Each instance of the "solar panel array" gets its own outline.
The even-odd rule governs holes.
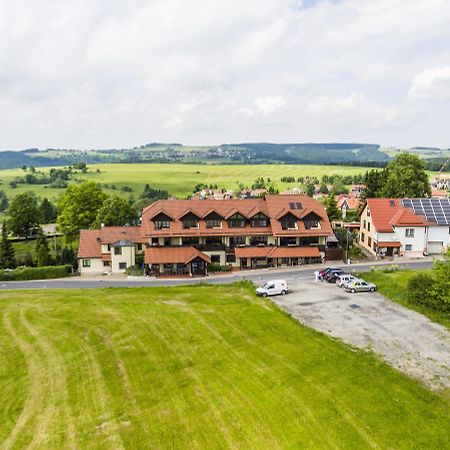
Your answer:
[[[423,216],[427,221],[436,223],[439,225],[450,225],[450,198],[426,198],[422,199],[402,199],[403,207],[412,208],[415,214]]]

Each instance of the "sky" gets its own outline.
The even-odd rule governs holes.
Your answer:
[[[207,145],[243,142],[361,142],[400,147],[419,146],[450,147],[450,0],[57,0],[0,0],[0,150],[15,150],[30,148],[126,148],[153,142],[177,142],[189,145]]]

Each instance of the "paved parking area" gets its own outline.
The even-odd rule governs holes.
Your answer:
[[[412,377],[419,379],[433,389],[450,388],[450,332],[444,327],[431,321],[424,316],[391,301],[378,293],[361,293],[351,294],[333,284],[311,280],[299,280],[288,283],[291,291],[288,295],[270,297],[278,306],[302,323],[306,325],[356,347],[373,350],[392,366]]]

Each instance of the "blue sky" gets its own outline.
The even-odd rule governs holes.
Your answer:
[[[297,142],[369,142],[402,147],[421,145],[450,147],[450,2],[446,0],[245,0],[138,0],[16,1],[0,0],[0,149],[20,149],[30,147],[100,148],[127,147],[155,141],[181,142],[187,144],[215,144],[244,141]]]

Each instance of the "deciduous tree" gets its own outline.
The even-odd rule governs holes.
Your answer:
[[[36,197],[30,193],[22,193],[15,197],[11,202],[8,209],[9,221],[9,227],[14,235],[27,238],[31,235],[33,230],[37,227],[40,222],[41,216]]]
[[[106,196],[98,185],[93,182],[84,182],[78,186],[74,185],[69,186],[59,200],[57,206],[58,212],[57,223],[60,230],[69,242],[73,241],[76,237],[81,229],[91,228],[94,224],[99,210],[102,206]]]

